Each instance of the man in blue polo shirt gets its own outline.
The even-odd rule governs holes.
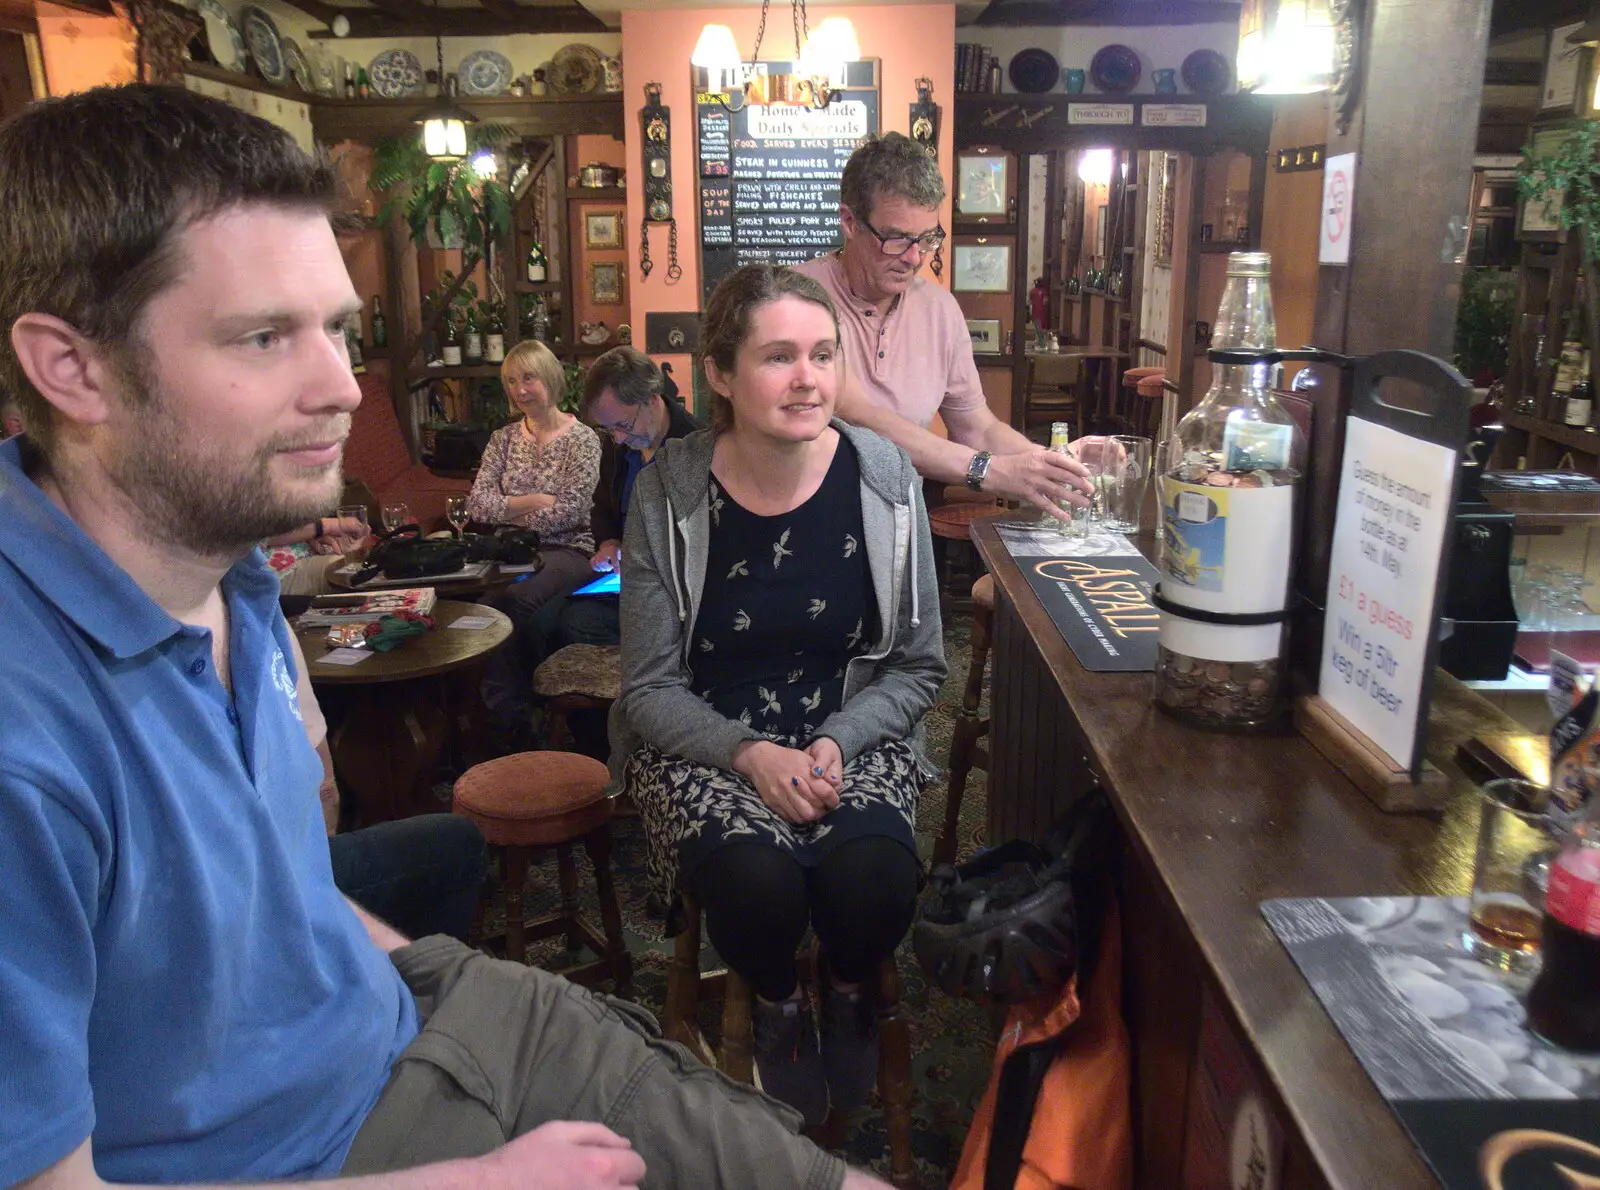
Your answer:
[[[617,1187],[650,1184],[832,1187],[873,1184],[793,1134],[793,1120],[760,1096],[717,1079],[653,1036],[641,1016],[543,973],[486,958],[442,936],[411,943],[336,893],[316,794],[321,772],[297,712],[294,663],[274,576],[252,543],[327,513],[340,494],[342,444],[359,397],[345,354],[344,324],[361,310],[330,227],[333,176],[269,123],[180,89],[132,85],[34,104],[0,130],[0,389],[18,398],[29,433],[0,447],[0,593],[12,647],[0,655],[6,722],[0,762],[0,1189],[89,1190],[109,1182],[278,1182],[372,1173],[387,1187]]]

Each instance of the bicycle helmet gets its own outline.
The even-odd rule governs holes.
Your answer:
[[[957,867],[942,864],[931,873],[930,887],[913,931],[913,949],[928,978],[948,994],[987,1003],[1017,1003],[1057,992],[1097,950],[1104,868],[1109,851],[1109,807],[1097,789],[1080,800],[1056,828],[1047,847],[1018,840],[996,847]]]

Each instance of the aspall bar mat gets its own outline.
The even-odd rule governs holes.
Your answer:
[[[1339,1030],[1447,1190],[1585,1190],[1600,1186],[1600,1058],[1557,1049],[1526,1031],[1521,998],[1527,986],[1468,956],[1462,941],[1468,930],[1466,898],[1377,897],[1336,899],[1287,899],[1264,902],[1261,910]]]
[[[997,531],[1081,665],[1092,672],[1153,671],[1156,662],[1159,615],[1149,600],[1152,588],[1160,577],[1123,534],[1092,530],[1081,536],[1065,533],[1044,522],[1018,521],[997,524]]]

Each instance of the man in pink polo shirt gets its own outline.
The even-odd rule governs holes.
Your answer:
[[[796,267],[825,286],[837,307],[846,366],[838,409],[841,418],[876,431],[904,448],[923,477],[1033,504],[1060,517],[1060,499],[1086,504],[1087,478],[1077,461],[1041,447],[995,417],[988,406],[978,376],[964,315],[951,293],[919,276],[922,264],[944,240],[938,209],[946,194],[936,161],[906,136],[893,132],[866,140],[853,154],[842,175],[840,218],[846,244],[838,251]],[[937,411],[950,437],[942,438],[927,428]]]

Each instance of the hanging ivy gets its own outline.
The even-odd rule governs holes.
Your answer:
[[[374,144],[374,163],[368,189],[389,196],[378,218],[384,224],[397,213],[403,216],[414,242],[423,245],[431,231],[443,245],[460,246],[474,262],[486,254],[489,246],[509,236],[512,222],[510,193],[504,184],[478,174],[470,164],[473,153],[498,146],[513,137],[512,130],[499,124],[469,127],[469,154],[457,162],[441,162],[428,157],[416,135],[381,139]]]
[[[1528,205],[1539,204],[1546,217],[1557,216],[1563,229],[1579,231],[1585,255],[1592,261],[1600,261],[1600,159],[1600,121],[1586,120],[1574,124],[1550,151],[1535,153],[1533,145],[1524,146],[1517,178],[1519,193]]]

